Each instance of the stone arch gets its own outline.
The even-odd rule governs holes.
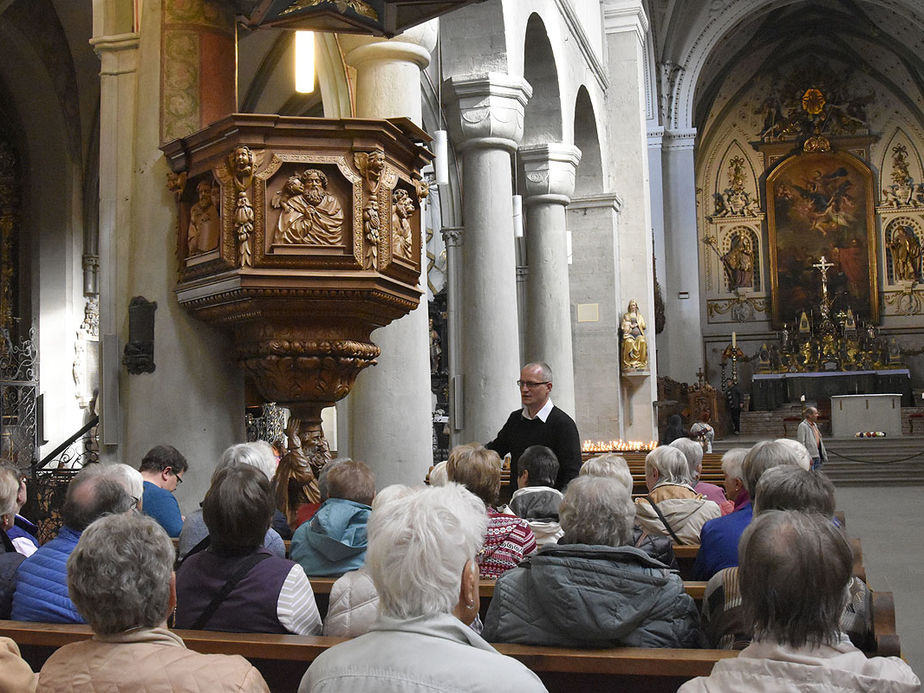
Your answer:
[[[562,141],[562,113],[558,71],[552,47],[544,23],[538,14],[534,13],[528,19],[524,42],[524,77],[533,89],[533,93],[525,108],[523,144],[538,144]]]
[[[588,91],[585,86],[581,85],[577,93],[574,111],[574,144],[582,152],[582,157],[576,173],[575,195],[584,195],[602,192],[604,188],[604,178],[603,173],[600,141],[596,116]]]

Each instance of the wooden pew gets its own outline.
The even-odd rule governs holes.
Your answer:
[[[521,661],[541,677],[550,691],[642,690],[647,691],[675,691],[680,684],[691,677],[708,675],[717,660],[737,656],[737,652],[721,650],[619,648],[588,650],[508,644],[494,644],[498,650]],[[330,637],[176,630],[190,649],[203,653],[240,654],[257,666],[274,692],[295,691],[306,668],[320,654],[343,639]],[[0,635],[10,637],[18,643],[27,661],[37,671],[55,648],[89,638],[92,634],[87,625],[34,623],[0,620]],[[895,611],[891,592],[879,592],[872,595],[872,621],[874,629],[869,656],[900,656],[900,641],[895,628]]]

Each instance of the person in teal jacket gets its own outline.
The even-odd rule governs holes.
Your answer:
[[[364,566],[367,546],[366,526],[371,512],[371,504],[375,495],[375,475],[364,462],[346,460],[331,468],[327,475],[328,497],[311,520],[301,525],[295,532],[291,541],[290,558],[301,565],[308,576],[338,576]]]

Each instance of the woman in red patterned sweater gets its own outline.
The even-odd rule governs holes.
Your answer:
[[[501,483],[501,462],[497,453],[477,443],[472,443],[454,447],[450,454],[447,466],[449,480],[463,485],[485,503],[488,520],[485,542],[480,555],[480,578],[485,579],[495,579],[508,570],[516,567],[523,558],[536,550],[537,546],[534,534],[526,521],[513,515],[498,512],[496,505]]]

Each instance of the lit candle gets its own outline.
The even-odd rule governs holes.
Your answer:
[[[736,332],[733,332],[732,335],[732,347],[735,348],[736,348]]]
[[[800,400],[803,404],[804,403],[806,399],[804,393],[803,395],[801,395]]]

